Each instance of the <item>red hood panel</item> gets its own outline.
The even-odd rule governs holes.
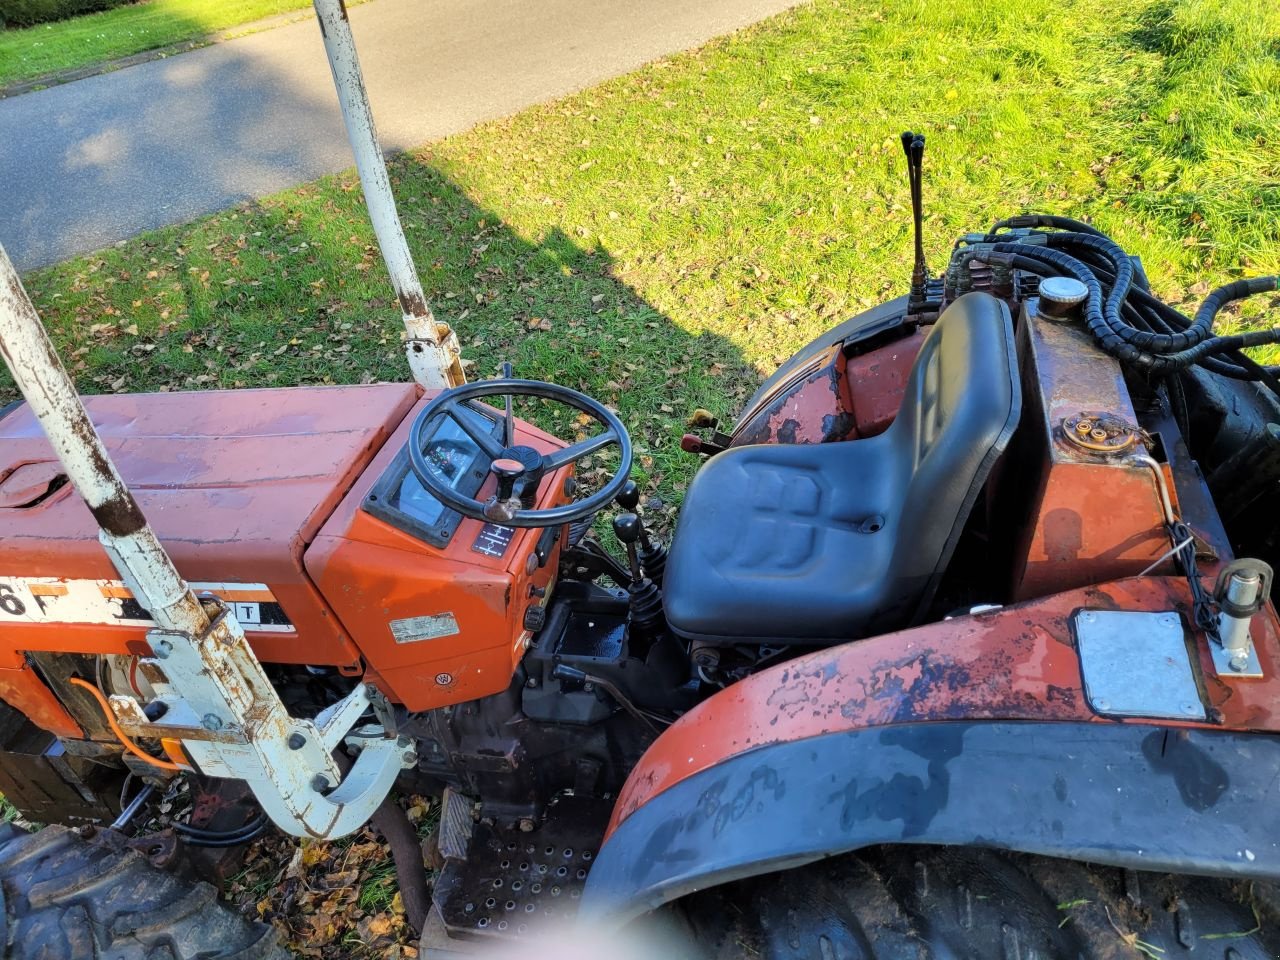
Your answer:
[[[300,562],[302,551],[376,452],[396,428],[421,393],[415,385],[383,385],[92,396],[84,401],[120,472],[181,573],[190,581],[265,583],[271,588],[298,628],[309,636],[306,662],[324,662],[313,645],[315,625],[341,646],[345,662],[354,650],[310,584]],[[43,465],[55,457],[30,409],[22,407],[0,421],[0,510],[0,576],[117,579],[97,538],[97,529],[86,506],[69,486],[49,494],[40,479],[55,469]],[[5,647],[35,649],[11,638]],[[43,495],[35,506],[17,506]],[[42,627],[21,627],[24,635]]]

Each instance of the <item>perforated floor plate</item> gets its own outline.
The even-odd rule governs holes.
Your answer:
[[[530,833],[476,823],[465,860],[449,860],[436,882],[434,899],[449,933],[452,937],[517,937],[533,933],[551,923],[567,921],[576,915],[586,877],[604,832],[611,809],[610,802],[563,796],[550,810],[547,820]]]
[[[1169,719],[1204,720],[1206,715],[1187,647],[1183,622],[1178,612],[1140,612],[1097,610],[1081,610],[1075,615],[1074,624],[1087,700],[1095,711],[1104,715]]]

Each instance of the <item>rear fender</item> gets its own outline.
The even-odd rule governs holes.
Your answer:
[[[1269,606],[1254,621],[1254,637],[1264,676],[1247,682],[1217,676],[1203,635],[1188,635],[1188,651],[1208,720],[1201,722],[1113,719],[1096,714],[1086,696],[1071,623],[1079,610],[1179,611],[1185,623],[1190,597],[1183,579],[1151,577],[1113,582],[818,651],[735,683],[685,715],[649,748],[620,793],[608,834],[588,879],[583,909],[619,923],[691,891],[880,843],[979,845],[1137,868],[1280,878],[1280,625]]]
[[[947,722],[845,732],[770,746],[730,759],[677,784],[636,811],[610,836],[589,876],[582,909],[617,924],[694,891],[877,844],[895,843],[968,845],[1011,850],[1137,869],[1275,879],[1280,875],[1280,796],[1275,771],[1280,768],[1280,736],[1150,727],[1135,724]]]

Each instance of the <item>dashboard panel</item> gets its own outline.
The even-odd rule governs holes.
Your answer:
[[[414,418],[437,395],[428,391],[376,454],[305,551],[306,571],[360,651],[367,680],[409,710],[420,711],[471,700],[507,690],[532,634],[527,624],[538,618],[532,608],[545,607],[558,567],[565,528],[512,528],[456,515],[409,481],[406,447]],[[445,479],[459,484],[459,491],[482,502],[497,487],[483,454],[477,459],[470,442],[461,440],[448,452]],[[572,465],[547,473],[537,488],[535,507],[543,510],[569,501]],[[517,419],[514,443],[548,454],[565,444],[528,423]],[[499,430],[503,426],[500,412],[477,404],[477,411]],[[477,489],[470,490],[477,469],[485,473]],[[378,506],[370,510],[369,496],[379,490]],[[388,505],[380,497],[394,496]]]
[[[376,517],[437,547],[447,546],[462,519],[462,515],[445,506],[424,488],[410,467],[408,449],[405,445],[363,500],[362,509]],[[443,483],[463,496],[474,497],[488,474],[489,460],[455,420],[443,415],[428,434],[431,453],[428,462]],[[464,404],[458,407],[459,414],[470,418],[476,427],[501,440],[504,424],[473,406]]]

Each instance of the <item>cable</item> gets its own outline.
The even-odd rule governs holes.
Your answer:
[[[159,759],[148,754],[136,745],[121,729],[105,696],[93,685],[77,677],[69,677],[70,683],[86,690],[96,699],[110,728],[125,749],[139,759],[159,769],[174,772],[182,772],[185,768],[177,764]]]
[[[269,818],[263,813],[245,825],[228,831],[213,831],[183,823],[172,823],[172,830],[180,834],[189,845],[198,847],[219,848],[238,846],[251,841],[261,834],[269,824]]]

